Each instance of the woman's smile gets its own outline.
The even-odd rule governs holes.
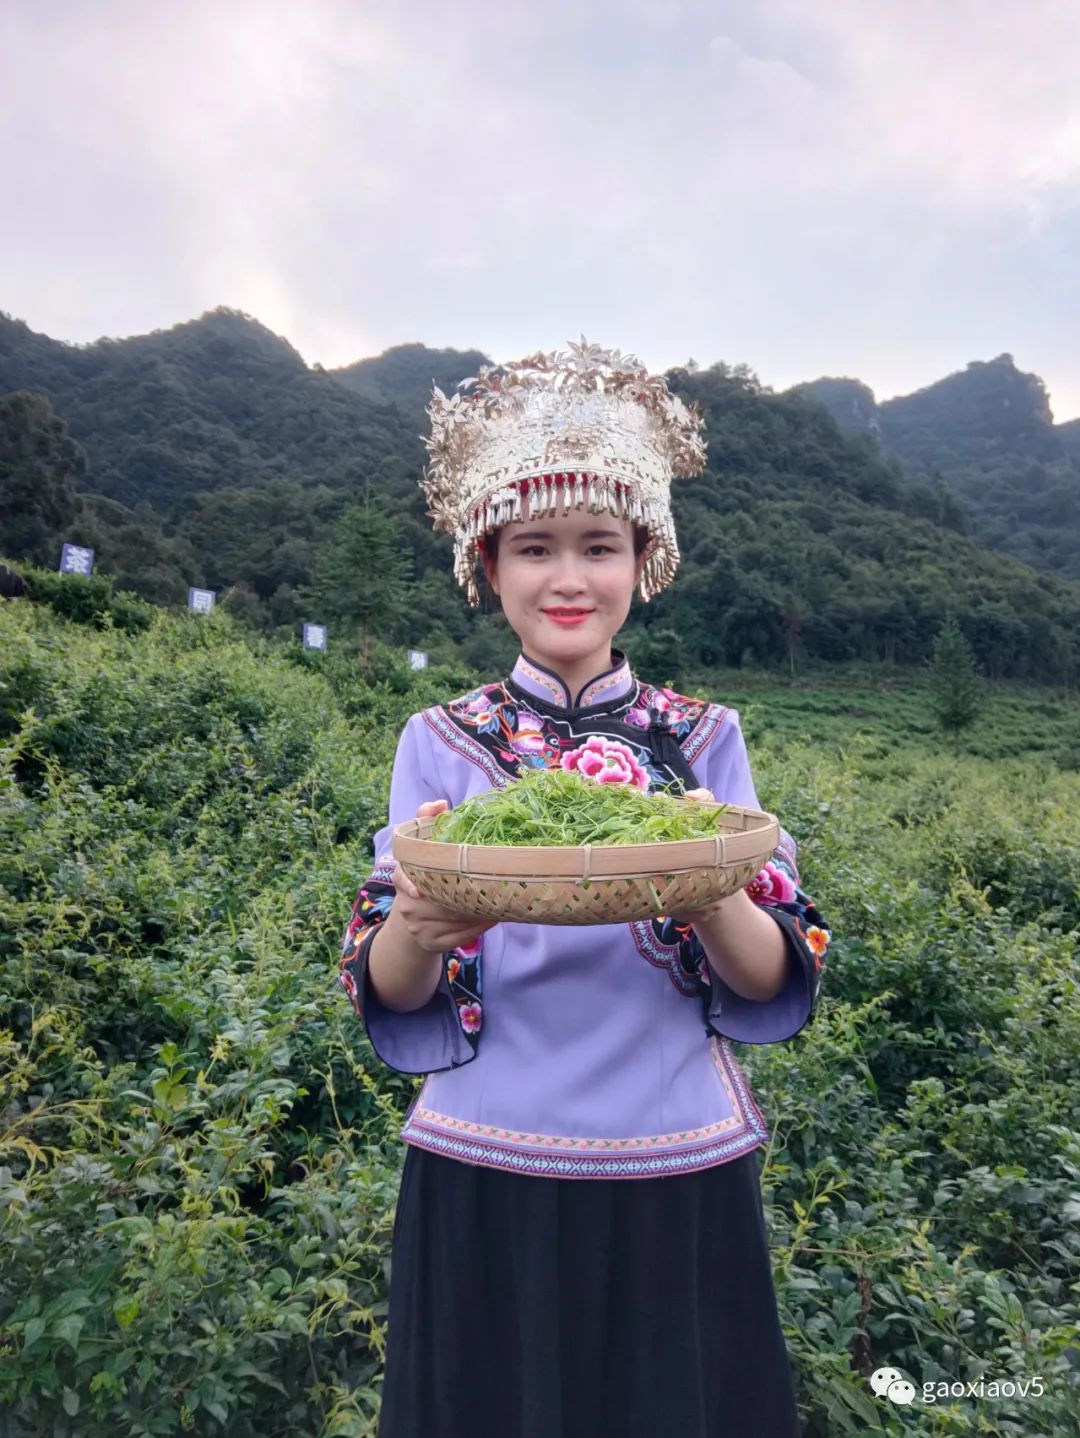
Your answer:
[[[543,609],[541,612],[558,624],[570,626],[581,623],[593,611],[579,608],[560,607],[556,608]]]

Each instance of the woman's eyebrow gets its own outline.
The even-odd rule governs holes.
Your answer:
[[[551,531],[528,531],[514,534],[510,537],[512,542],[538,539],[549,540],[555,537]],[[620,532],[607,529],[593,530],[583,532],[579,537],[592,540],[623,537]]]

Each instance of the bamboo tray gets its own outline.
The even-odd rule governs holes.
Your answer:
[[[761,869],[779,843],[779,820],[769,813],[736,805],[702,804],[719,812],[717,835],[706,838],[634,845],[560,846],[492,846],[445,843],[428,838],[435,816],[408,820],[393,829],[392,853],[420,893],[445,907],[473,917],[562,925],[627,922],[705,908],[745,887]]]

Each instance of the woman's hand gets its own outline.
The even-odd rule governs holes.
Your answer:
[[[684,793],[683,797],[689,799],[704,802],[716,802],[713,792],[707,788],[695,788]]]
[[[387,922],[395,919],[406,928],[418,947],[430,953],[443,953],[456,948],[470,946],[499,921],[492,919],[474,918],[443,906],[421,895],[414,884],[396,863],[394,871],[395,898]],[[451,807],[445,799],[422,803],[417,810],[417,818],[430,817]]]
[[[724,904],[730,902],[730,898],[716,901],[703,911],[688,911],[676,913],[669,912],[666,917],[673,919],[676,923],[693,925],[708,916],[713,914]],[[684,793],[683,797],[695,801],[715,803],[715,795],[707,788],[695,788]]]

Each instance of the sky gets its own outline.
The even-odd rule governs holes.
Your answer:
[[[222,304],[249,313],[292,342],[308,362],[337,367],[403,342],[476,349],[503,361],[580,337],[637,355],[655,371],[688,361],[746,363],[775,390],[822,375],[858,376],[883,400],[1005,351],[1045,380],[1057,420],[1080,417],[1080,7],[1072,0],[478,0],[302,0],[0,0],[0,309],[59,339],[75,342],[162,329]]]

